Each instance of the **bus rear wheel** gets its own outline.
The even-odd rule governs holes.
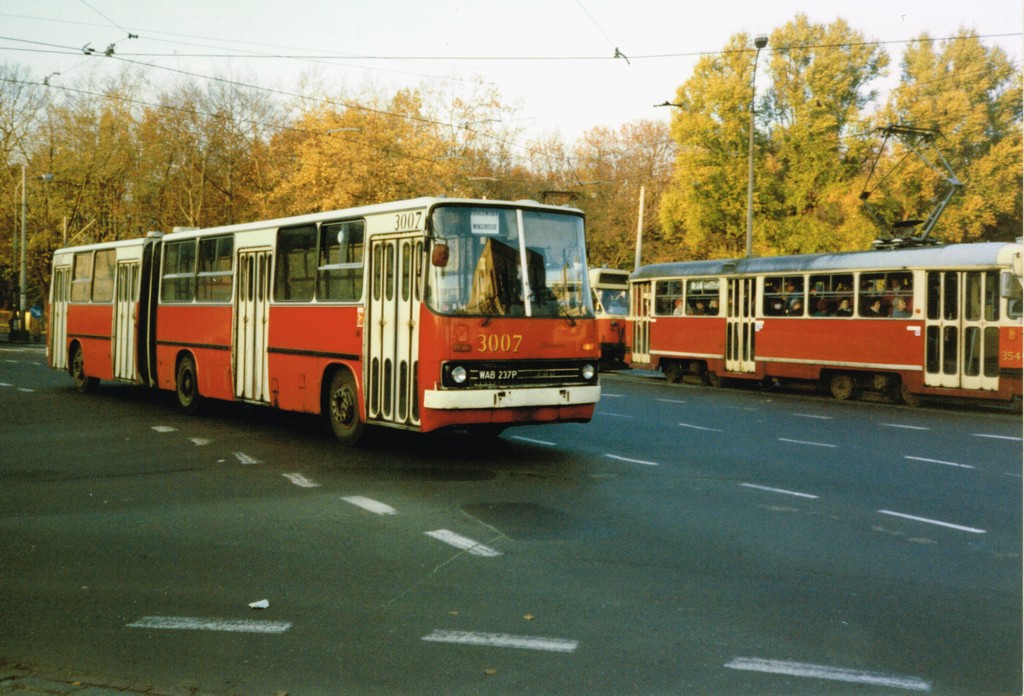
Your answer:
[[[344,369],[334,372],[327,396],[326,415],[335,438],[342,444],[348,446],[353,446],[358,443],[363,433],[364,425],[360,415],[358,396],[355,382],[350,372]]]
[[[176,372],[176,393],[180,407],[187,413],[197,413],[203,400],[199,390],[194,359],[190,356],[183,356],[179,362]]]
[[[99,382],[98,378],[88,376],[85,371],[84,364],[84,358],[82,348],[75,346],[70,362],[71,366],[71,374],[77,391],[81,393],[89,393],[93,391],[97,388]]]

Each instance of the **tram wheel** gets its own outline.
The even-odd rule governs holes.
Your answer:
[[[327,395],[326,414],[335,438],[342,444],[348,446],[353,446],[358,443],[363,433],[364,425],[360,415],[358,396],[356,385],[351,373],[344,368],[335,372],[332,378],[330,388]]]
[[[848,400],[855,394],[856,384],[854,379],[851,375],[844,373],[832,375],[829,386],[831,393],[836,400]]]
[[[705,384],[712,387],[717,388],[723,387],[724,379],[712,371],[706,371],[703,376]]]
[[[192,356],[186,355],[179,361],[176,373],[176,394],[180,407],[187,413],[196,413],[199,409],[203,400],[199,390],[196,367]]]
[[[906,384],[900,384],[898,391],[899,399],[906,405],[914,407],[920,406],[922,402],[922,398],[918,395],[911,393]]]
[[[679,383],[683,381],[684,371],[681,364],[675,361],[668,362],[663,369],[667,381],[671,383]]]
[[[82,348],[76,346],[73,350],[73,354],[71,358],[71,374],[77,391],[81,393],[88,393],[94,391],[97,387],[99,382],[98,378],[88,376],[85,371],[84,364],[84,358]]]

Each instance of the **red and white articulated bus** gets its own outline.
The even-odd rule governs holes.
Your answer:
[[[632,366],[660,370],[673,382],[693,374],[716,386],[726,379],[782,381],[805,380],[818,382],[838,399],[848,399],[863,388],[885,392],[915,405],[923,397],[1020,398],[1022,390],[1022,247],[1020,243],[979,243],[856,252],[657,264],[641,267],[631,275],[633,333]]]
[[[590,268],[589,273],[601,354],[601,368],[610,370],[627,368],[629,360],[628,332],[629,296],[629,271],[606,268]]]
[[[48,352],[51,367],[69,370],[79,391],[93,389],[99,380],[113,380],[175,391],[182,407],[191,412],[206,398],[264,404],[285,410],[324,414],[341,443],[355,444],[367,423],[424,432],[462,425],[483,433],[496,433],[511,425],[590,421],[599,396],[597,335],[585,263],[584,218],[579,210],[533,203],[424,198],[329,212],[62,249],[54,252]]]

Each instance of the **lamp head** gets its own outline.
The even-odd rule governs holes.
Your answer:
[[[759,34],[754,39],[754,43],[755,47],[759,50],[765,48],[768,43],[768,37],[763,34]]]

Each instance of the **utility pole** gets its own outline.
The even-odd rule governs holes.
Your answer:
[[[768,37],[762,34],[755,37],[754,42],[756,49],[751,81],[751,96],[748,153],[748,190],[746,232],[746,257],[752,257],[753,198],[754,176],[754,137],[756,106],[756,88],[755,84],[758,59],[760,51],[768,44]]]

